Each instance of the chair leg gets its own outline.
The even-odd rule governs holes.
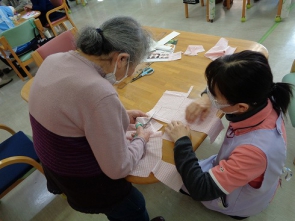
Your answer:
[[[204,4],[204,0],[201,0],[201,5],[203,8]]]
[[[291,73],[295,73],[295,59],[292,64],[292,66],[290,72]],[[295,95],[294,94],[294,96],[295,96]]]
[[[10,59],[6,59],[9,64],[11,67],[22,81],[24,81],[24,78],[23,77],[13,63]]]
[[[54,27],[55,26],[50,25],[50,28],[56,38],[57,34],[58,35]]]
[[[294,157],[293,163],[295,166],[295,159]]]
[[[189,15],[188,14],[188,4],[185,3],[184,6],[185,12],[185,16],[187,19]]]
[[[31,80],[33,77],[31,74],[26,68],[23,64],[19,64],[20,66],[24,71]]]
[[[67,26],[63,23],[59,24],[62,26],[63,30],[64,31],[68,30]]]
[[[206,5],[206,12],[207,22],[209,22],[213,23],[213,22],[215,15],[215,1],[211,2],[212,1],[207,0]]]
[[[281,13],[283,4],[283,0],[279,0],[278,6],[277,13],[275,20],[276,22],[280,22],[281,20]]]
[[[242,14],[241,21],[244,22],[246,21],[246,0],[243,0],[242,10]]]
[[[226,0],[227,2],[226,3],[228,11],[231,7],[231,0]]]

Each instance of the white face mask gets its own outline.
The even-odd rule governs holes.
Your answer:
[[[117,68],[117,62],[116,60],[114,71],[111,73],[105,75],[105,79],[109,81],[112,85],[118,84],[124,80],[128,75],[129,65],[129,58],[128,61],[126,72],[124,77],[118,81],[116,79],[116,75],[115,75]]]
[[[233,114],[239,112],[238,110],[230,112],[225,112],[222,110],[221,109],[223,108],[233,106],[229,104],[221,104],[214,98],[209,89],[207,85],[207,94],[210,100],[212,105],[217,109],[218,109],[225,114]]]
[[[220,109],[219,109],[222,113],[227,114],[233,114],[239,112],[238,110],[230,112],[225,112]]]
[[[230,104],[220,104],[214,97],[211,93],[207,85],[207,94],[210,100],[212,105],[217,109],[219,109],[231,106]]]

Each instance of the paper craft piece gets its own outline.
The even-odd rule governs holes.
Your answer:
[[[187,98],[189,93],[185,93],[169,91],[166,91],[154,107],[149,113],[154,113],[153,118],[166,123],[170,123],[172,121],[180,121],[184,124],[189,126],[191,130],[197,131],[205,133],[210,137],[210,141],[213,142],[223,128],[222,122],[216,115],[218,110],[212,107],[209,114],[203,122],[199,119],[192,123],[188,123],[185,118],[185,111],[188,105],[192,103],[195,100]],[[162,139],[172,140],[168,136],[164,134]]]
[[[181,52],[179,52],[173,53],[175,48],[175,45],[171,44],[171,46],[168,46],[172,49],[169,51],[156,50],[152,52],[150,52],[150,53],[145,61],[147,62],[151,62],[168,61],[172,61],[176,60],[181,59]]]
[[[184,55],[195,56],[200,52],[206,51],[205,50],[202,45],[189,45],[187,49],[184,53]]]
[[[156,132],[153,137],[150,137],[148,142],[146,145],[146,151],[143,157],[135,168],[130,174],[131,175],[142,177],[148,177],[157,163],[161,161],[162,155],[162,132],[160,131],[161,132]]]
[[[177,45],[177,40],[171,40],[174,38],[180,34],[180,33],[173,31],[173,32],[163,38],[159,41],[158,42],[154,41],[150,49],[150,53],[148,55],[144,60],[146,62],[153,62],[166,61],[170,61],[174,60],[181,59],[181,54],[177,53],[176,55],[174,54],[173,53],[175,49],[176,43]]]
[[[221,38],[214,47],[213,47],[205,53],[205,57],[212,59],[210,60],[215,60],[220,57],[226,55],[230,55],[234,53],[236,49],[237,48],[230,47],[228,44],[228,40],[224,39],[226,38]]]
[[[157,179],[174,190],[178,192],[180,192],[179,191],[183,184],[182,179],[175,166],[175,165],[165,162],[161,160],[162,161],[159,161],[152,171]]]
[[[157,42],[156,43],[156,44],[154,48],[155,49],[159,49],[159,47],[161,47],[166,44],[166,43],[180,34],[181,33],[179,33],[175,31],[172,32]]]
[[[27,19],[34,17],[37,13],[36,11],[29,11],[31,12],[27,12],[24,16],[23,14],[22,18]]]
[[[179,52],[175,52],[177,53],[173,53],[169,55],[169,61],[172,61],[181,59],[181,54],[183,53]]]

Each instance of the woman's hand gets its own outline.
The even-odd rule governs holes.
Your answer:
[[[139,110],[127,110],[127,114],[129,115],[130,123],[131,124],[135,124],[136,122],[136,118],[139,117],[147,117],[149,116],[145,113]]]
[[[190,137],[190,131],[189,127],[184,125],[182,122],[178,121],[172,121],[171,123],[166,126],[165,130],[167,133],[172,139],[175,143],[179,138],[186,136]]]
[[[186,109],[186,118],[187,122],[192,123],[193,123],[199,116],[201,120],[204,120],[208,115],[210,111],[211,106],[211,102],[207,94],[203,94],[203,96],[190,104]]]
[[[136,130],[136,134],[138,137],[142,137],[145,141],[146,143],[148,142],[152,132],[150,131],[143,130],[145,129],[141,126],[138,126]]]

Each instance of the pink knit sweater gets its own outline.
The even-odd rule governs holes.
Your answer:
[[[83,174],[93,175],[95,172],[85,166],[84,160],[75,155],[73,145],[73,155],[68,151],[76,138],[86,138],[83,145],[89,145],[98,164],[102,172],[112,179],[117,179],[125,177],[130,173],[140,160],[144,152],[144,140],[140,138],[136,139],[127,145],[125,133],[129,124],[129,118],[113,87],[108,81],[103,78],[104,74],[101,68],[80,55],[77,52],[72,51],[65,53],[60,53],[49,56],[43,63],[36,75],[30,92],[29,103],[29,112],[34,119],[47,130],[52,132],[52,138],[50,134],[45,135],[50,140],[55,139],[57,134],[59,138],[58,143],[63,145],[57,150],[51,152],[49,141],[38,148],[42,151],[48,149],[45,153],[44,162],[47,167],[56,172],[65,175],[79,175],[79,171]],[[38,139],[42,140],[42,136],[38,135]],[[52,140],[54,144],[58,141]],[[75,162],[74,165],[69,162]]]

